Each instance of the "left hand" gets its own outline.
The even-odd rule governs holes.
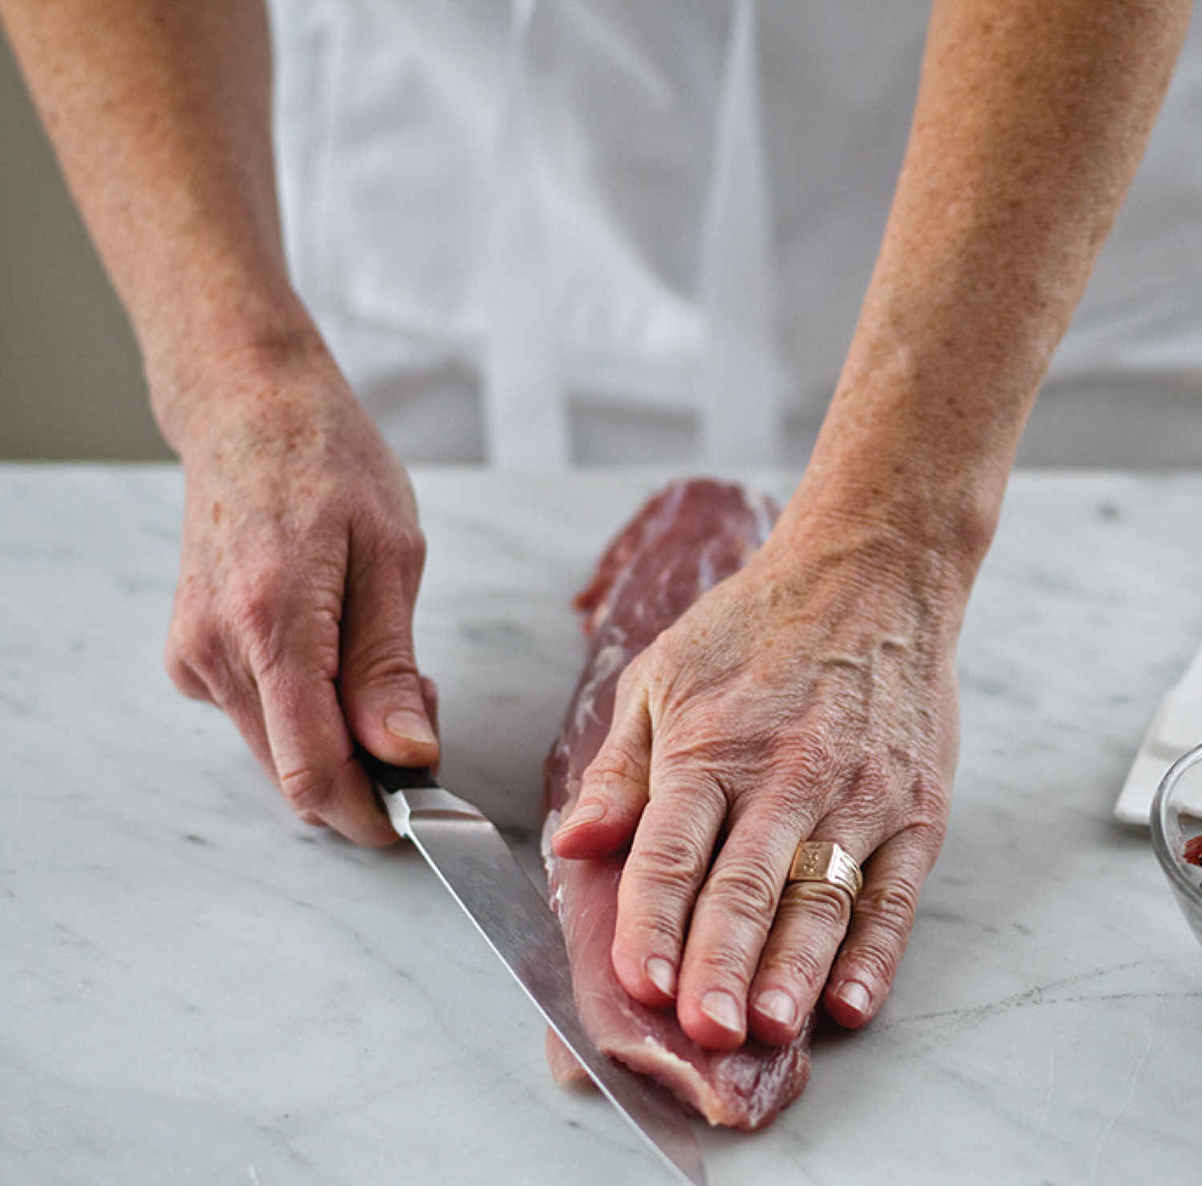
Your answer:
[[[942,843],[959,741],[954,647],[967,595],[951,577],[952,566],[935,550],[910,544],[891,526],[812,516],[786,542],[776,533],[744,569],[709,591],[629,665],[620,681],[609,736],[584,775],[578,803],[553,840],[560,857],[588,859],[632,846],[621,878],[612,958],[618,979],[633,998],[654,1008],[674,1004],[683,1030],[703,1047],[732,1050],[750,1034],[773,1045],[792,1041],[822,994],[827,1011],[844,1026],[857,1027],[874,1017],[887,995],[914,920],[917,897]],[[805,839],[837,841],[863,866],[864,885],[853,912],[843,891],[821,882],[785,883],[795,849]]]

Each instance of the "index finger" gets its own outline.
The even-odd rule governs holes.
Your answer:
[[[354,749],[332,680],[299,664],[270,672],[258,679],[266,735],[282,792],[299,814],[313,813],[350,840],[366,846],[381,847],[397,842],[398,837],[376,800],[370,780],[355,756]]]
[[[704,882],[715,844],[727,814],[727,800],[720,785],[701,771],[668,767],[653,754],[651,784],[654,791],[642,815],[619,883],[617,916],[611,955],[616,976],[630,995],[644,1004],[658,1007],[673,999],[688,922],[699,887]]]

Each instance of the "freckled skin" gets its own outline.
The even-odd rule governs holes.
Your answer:
[[[584,776],[579,797],[609,802],[604,823],[559,832],[554,850],[562,857],[588,857],[633,843],[620,883],[613,960],[620,982],[635,999],[648,1006],[672,1005],[686,1035],[705,1048],[733,1050],[750,1034],[768,1044],[790,1044],[818,1001],[843,931],[792,909],[776,918],[788,864],[799,841],[809,835],[838,840],[860,862],[880,850],[894,855],[867,889],[865,903],[910,899],[934,862],[945,829],[958,743],[954,649],[966,597],[955,568],[936,553],[914,552],[887,529],[812,516],[786,549],[775,532],[744,567],[704,594],[630,664],[608,742]],[[744,1012],[758,993],[779,987],[795,998],[796,1014],[786,1025],[750,1011],[737,1030],[727,1032],[706,1015],[702,1000],[715,987],[734,994]],[[690,864],[699,874],[688,895],[661,902],[668,855],[678,869]],[[665,957],[677,968],[677,986],[670,997],[648,978],[646,960]],[[793,962],[800,947],[824,953],[823,975],[802,983]],[[601,779],[631,753],[646,780]],[[772,899],[768,912],[757,910],[761,867]],[[719,828],[727,838],[710,866]],[[695,850],[695,862],[683,860],[680,844]],[[712,639],[698,641],[716,623]]]
[[[265,6],[233,0],[180,5],[172,0],[36,0],[1,0],[0,12],[80,207],[132,321],[140,345],[156,420],[182,461],[188,485],[178,585],[166,663],[180,690],[223,708],[302,820],[328,825],[362,844],[390,844],[396,839],[352,753],[356,741],[390,762],[424,764],[437,761],[436,691],[417,667],[410,626],[425,550],[409,480],[358,403],[287,279],[276,200],[269,124],[271,71]]]
[[[351,757],[354,739],[394,761],[422,764],[437,760],[437,746],[391,735],[382,723],[391,708],[406,707],[434,721],[434,687],[417,672],[408,619],[415,601],[425,551],[407,477],[351,397],[333,365],[315,377],[312,367],[298,368],[288,388],[287,419],[280,430],[281,407],[273,405],[268,420],[241,415],[220,424],[220,404],[208,424],[221,431],[189,441],[183,453],[187,493],[179,582],[168,647],[168,670],[185,693],[214,701],[232,716],[258,759],[307,823],[325,823],[364,844],[392,844],[397,837],[377,808],[365,774]],[[346,402],[347,414],[330,417],[326,405],[333,390]]]
[[[675,1009],[683,1030],[703,1047],[730,1051],[751,1034],[765,1042],[789,1042],[816,999],[844,1026],[862,1026],[882,1007],[905,947],[921,887],[943,837],[956,748],[955,645],[971,586],[992,538],[1013,454],[1048,360],[1065,327],[1139,158],[1188,23],[1189,4],[936,0],[912,133],[880,254],[847,359],[808,469],[759,557],[704,597],[633,663],[609,738],[585,778],[580,803],[605,805],[601,821],[567,823],[554,839],[557,855],[587,860],[632,844],[622,877],[612,958],[620,982],[641,1004]],[[795,844],[807,836],[839,841],[864,866],[865,884],[855,908],[813,886],[782,888]],[[769,990],[789,998],[792,1019],[782,1021],[756,1003]],[[649,961],[659,957],[671,968],[667,991],[651,978]]]
[[[768,1041],[786,1041],[798,1022],[778,1023],[740,998],[768,928],[780,987],[800,1002],[818,993],[841,1024],[864,1025],[887,995],[940,830],[932,812],[948,788],[928,786],[911,828],[916,772],[947,774],[947,740],[955,733],[950,661],[968,593],[993,534],[1014,452],[1039,384],[1139,161],[1192,13],[1186,0],[934,0],[911,135],[878,259],[813,458],[760,559],[702,600],[652,648],[617,720],[595,794],[613,793],[610,819],[557,842],[574,857],[631,837],[663,865],[636,900],[626,892],[613,956],[630,994],[680,1012],[683,1027],[702,1045],[737,1046],[748,1024]],[[388,841],[350,751],[352,736],[392,761],[433,761],[438,743],[391,733],[382,723],[390,703],[429,730],[433,691],[418,675],[409,628],[424,548],[407,482],[341,377],[287,277],[276,205],[269,126],[270,58],[264,5],[240,0],[0,0],[0,12],[70,183],[139,339],[156,418],[188,474],[188,504],[169,663],[177,684],[229,711],[302,813],[368,843]],[[821,888],[775,896],[789,848],[782,835],[835,821],[868,874],[853,917]],[[650,915],[685,919],[699,901],[672,991],[656,989],[640,962],[656,932]],[[727,812],[748,831],[740,874],[697,898]],[[701,1008],[709,988],[733,991],[721,1024]],[[654,763],[672,772],[676,799],[652,787]],[[704,854],[676,843],[676,834],[700,839]]]

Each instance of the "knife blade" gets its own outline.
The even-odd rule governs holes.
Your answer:
[[[602,1054],[588,1038],[576,1016],[568,958],[559,923],[545,899],[525,874],[493,824],[474,805],[441,787],[429,769],[393,767],[364,752],[359,753],[396,831],[411,841],[599,1089],[674,1173],[695,1186],[706,1186],[705,1169],[689,1118],[662,1088]]]

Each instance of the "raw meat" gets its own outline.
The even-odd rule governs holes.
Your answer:
[[[1189,840],[1185,845],[1183,855],[1186,862],[1196,865],[1202,866],[1202,835],[1198,835]]]
[[[608,547],[589,586],[576,599],[589,643],[588,658],[560,734],[545,763],[545,820],[543,846],[550,900],[562,924],[572,967],[577,1011],[587,1032],[602,1051],[659,1080],[713,1124],[753,1129],[766,1124],[802,1091],[809,1076],[811,1019],[790,1047],[770,1047],[750,1041],[734,1052],[705,1051],[685,1034],[671,1011],[659,1012],[632,1000],[618,982],[610,958],[623,857],[580,862],[555,858],[549,839],[579,792],[581,775],[603,742],[611,718],[617,677],[628,662],[710,587],[738,570],[765,538],[778,511],[770,499],[750,497],[741,487],[699,479],[673,483],[649,500]],[[564,1083],[580,1072],[571,1056],[552,1036],[547,1053],[555,1077]]]

